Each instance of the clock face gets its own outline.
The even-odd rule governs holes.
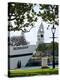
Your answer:
[[[43,35],[40,36],[43,38]]]

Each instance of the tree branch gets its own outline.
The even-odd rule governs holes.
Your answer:
[[[8,21],[12,21],[16,19],[17,18],[11,18],[13,19],[8,19]]]

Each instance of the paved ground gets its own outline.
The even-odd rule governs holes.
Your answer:
[[[24,67],[19,69],[25,69],[23,70],[28,69],[37,69],[42,67],[40,66],[37,66],[33,67]],[[57,64],[55,67],[56,68],[58,68]],[[47,66],[51,68],[53,67],[51,66]]]

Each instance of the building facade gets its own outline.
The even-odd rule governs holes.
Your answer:
[[[9,55],[10,61],[10,69],[14,69],[18,68],[18,62],[22,63],[20,65],[20,67],[24,68],[22,67],[26,67],[25,66],[28,62],[31,57],[32,57],[34,50],[35,52],[36,46],[34,45],[26,45],[22,46],[10,46],[10,51]]]

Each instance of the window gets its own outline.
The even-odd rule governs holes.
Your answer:
[[[26,49],[29,47],[27,46],[23,47],[14,47],[13,49],[15,50]]]
[[[17,68],[21,68],[21,61],[19,59],[17,63]]]
[[[43,31],[43,29],[40,30]]]

